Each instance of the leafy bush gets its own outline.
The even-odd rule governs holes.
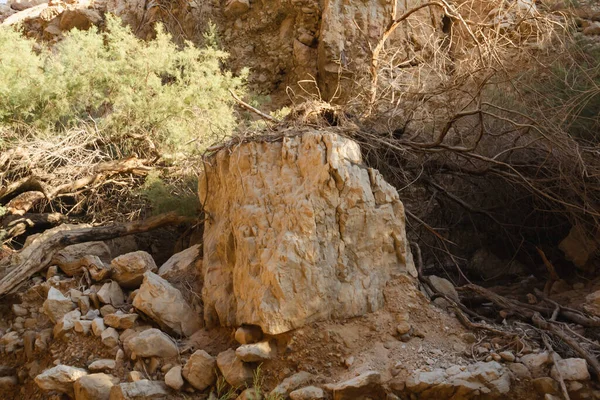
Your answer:
[[[214,27],[206,35],[207,47],[200,49],[188,42],[180,49],[159,25],[156,40],[141,41],[115,17],[107,16],[106,32],[100,32],[95,28],[85,31],[73,31],[53,49],[41,48],[33,41],[8,28],[0,29],[0,124],[6,127],[24,123],[34,127],[40,132],[55,132],[79,126],[92,126],[104,136],[117,144],[117,139],[143,135],[165,149],[188,152],[200,150],[208,144],[232,132],[236,122],[230,88],[243,95],[244,90],[245,72],[239,78],[221,70],[221,63],[228,55],[217,48]]]
[[[176,182],[166,183],[157,171],[153,171],[146,177],[144,185],[140,188],[139,193],[150,203],[153,214],[158,214],[173,211],[178,211],[180,215],[189,216],[196,216],[201,205],[200,204],[196,191],[198,183],[196,176],[184,176],[181,182]]]

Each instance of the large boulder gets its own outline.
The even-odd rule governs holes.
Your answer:
[[[180,291],[174,287],[168,282],[154,273],[148,271],[144,275],[144,280],[133,302],[134,307],[145,314],[152,319],[164,329],[175,333],[179,335],[189,336],[198,330],[202,327],[202,321],[196,312],[188,305]]]
[[[135,288],[139,287],[143,280],[144,273],[148,271],[155,272],[158,270],[154,260],[150,254],[144,251],[137,251],[119,256],[112,260],[111,264],[112,272],[112,278],[123,287],[128,288]]]
[[[205,224],[203,261],[205,318],[208,325],[239,326],[243,324],[259,325],[266,334],[279,334],[319,319],[352,317],[378,310],[384,303],[383,288],[394,274],[416,275],[406,236],[404,208],[396,190],[386,182],[377,171],[364,166],[358,144],[335,134],[308,132],[300,136],[285,137],[279,142],[252,142],[218,152],[206,167],[205,176],[200,179],[199,195],[210,218]]]

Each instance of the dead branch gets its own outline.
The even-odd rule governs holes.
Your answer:
[[[229,90],[229,91],[233,98],[244,108],[258,115],[262,118],[266,120],[275,123],[279,122],[275,119],[275,118],[267,114],[266,114],[247,103],[242,100],[230,89]]]
[[[565,400],[570,400],[570,399],[560,368],[558,364],[559,358],[557,354],[554,350],[547,336],[543,332],[541,335],[543,341],[546,346],[547,350],[549,351],[552,356],[553,362],[556,369],[559,383]]]
[[[23,234],[30,228],[47,228],[58,225],[66,219],[65,216],[59,213],[44,213],[40,214],[28,213],[30,214],[18,215],[8,215],[2,219],[0,227],[0,242],[5,242],[13,238]]]
[[[152,230],[165,226],[181,224],[190,220],[175,213],[167,213],[144,220],[121,224],[88,228],[77,229],[69,231],[57,232],[46,240],[38,245],[31,253],[30,257],[22,262],[17,266],[0,281],[0,297],[9,293],[34,274],[41,271],[48,266],[56,251],[69,245],[91,241],[106,240]]]
[[[527,320],[531,319],[534,313],[538,313],[550,316],[554,313],[555,307],[547,307],[537,304],[528,304],[512,299],[508,299],[480,286],[473,284],[468,284],[456,289],[459,290],[466,290],[471,291],[487,299],[502,309],[510,311],[512,315],[518,315]],[[572,322],[588,327],[596,327],[600,326],[600,320],[588,317],[574,310],[560,308],[559,315]]]
[[[549,332],[560,339],[574,350],[578,354],[587,361],[590,366],[595,373],[596,379],[600,381],[600,364],[595,356],[591,354],[583,348],[581,346],[576,340],[555,325],[544,320],[539,313],[534,313],[531,319],[535,326]]]

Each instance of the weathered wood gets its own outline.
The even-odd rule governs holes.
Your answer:
[[[554,303],[553,307],[549,307],[538,304],[528,304],[512,299],[508,299],[480,286],[473,284],[468,284],[456,289],[463,291],[468,290],[477,294],[487,299],[502,309],[510,311],[512,315],[518,315],[525,319],[531,319],[536,312],[549,317],[553,314],[555,310]],[[576,310],[560,307],[558,314],[562,318],[586,327],[600,327],[600,319],[588,317]],[[545,295],[537,290],[536,294],[546,299]]]
[[[78,229],[58,232],[50,237],[39,245],[36,249],[32,251],[31,255],[3,278],[0,282],[0,297],[9,293],[34,274],[42,270],[49,265],[56,251],[70,245],[84,242],[106,240],[138,233],[145,232],[162,227],[171,225],[175,225],[189,221],[188,218],[180,216],[175,213],[167,213],[147,219],[143,221],[136,221],[122,224]]]
[[[30,228],[47,228],[58,225],[66,220],[65,216],[59,213],[42,213],[40,214],[29,213],[22,215],[8,215],[0,221],[0,241],[7,241],[10,239],[23,234]]]
[[[563,331],[557,326],[543,319],[539,313],[534,313],[531,319],[534,324],[537,328],[542,329],[549,332],[560,339],[582,357],[586,360],[594,372],[597,380],[600,381],[600,363],[596,357],[581,347],[581,345],[571,336]]]

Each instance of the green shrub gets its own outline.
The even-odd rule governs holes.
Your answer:
[[[38,45],[10,28],[0,28],[0,124],[6,126],[24,123],[34,127],[39,131],[53,134],[62,130],[84,125],[94,127],[103,137],[114,139],[143,135],[164,149],[189,152],[202,150],[206,145],[232,132],[236,124],[232,98],[228,90],[232,89],[240,94],[244,93],[245,71],[239,78],[221,69],[221,63],[228,55],[217,48],[213,27],[206,36],[207,47],[200,49],[189,43],[179,48],[159,25],[156,39],[149,41],[140,40],[115,17],[107,16],[106,32],[100,32],[95,28],[85,31],[72,31],[52,49],[37,49]]]
[[[196,193],[198,182],[196,176],[186,176],[177,182],[165,182],[157,171],[153,171],[146,177],[144,185],[137,192],[149,202],[152,209],[153,214],[159,214],[172,211],[176,211],[181,215],[193,217],[197,215],[200,207],[200,203]]]

